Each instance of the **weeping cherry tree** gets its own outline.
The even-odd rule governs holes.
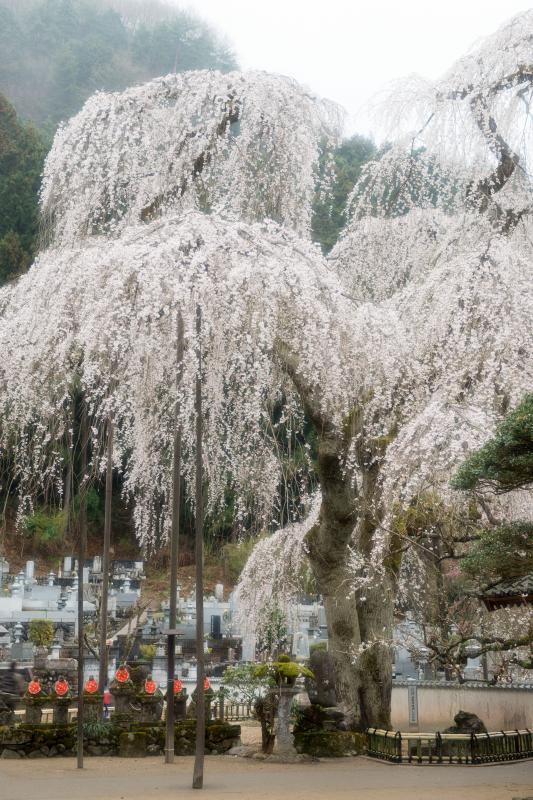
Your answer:
[[[339,129],[339,111],[287,79],[261,74],[192,73],[164,78],[120,94],[97,94],[57,136],[46,166],[43,194],[43,242],[48,246],[25,277],[0,293],[0,412],[2,445],[14,466],[23,510],[44,485],[63,487],[63,443],[72,430],[73,396],[83,391],[92,423],[92,467],[102,471],[102,429],[110,412],[115,420],[115,459],[126,494],[134,500],[137,535],[145,547],[165,539],[168,532],[174,410],[177,399],[183,433],[183,471],[191,503],[194,497],[194,387],[201,348],[208,509],[215,510],[229,485],[235,492],[237,518],[252,514],[269,525],[281,474],[272,412],[276,406],[294,431],[308,418],[317,432],[319,493],[309,517],[253,555],[240,587],[241,600],[250,602],[248,619],[260,624],[253,591],[259,586],[261,602],[293,593],[299,558],[307,559],[324,602],[340,700],[356,727],[389,724],[393,611],[402,569],[403,545],[392,524],[393,509],[410,503],[428,485],[444,486],[453,465],[488,436],[496,420],[533,381],[527,366],[532,300],[528,157],[531,143],[529,108],[533,69],[527,67],[533,15],[526,13],[497,33],[435,85],[421,84],[395,93],[395,121],[408,128],[383,157],[364,170],[351,198],[351,221],[327,261],[309,240],[312,200],[318,179],[327,192],[331,149]],[[175,387],[177,311],[186,325],[181,385]],[[193,320],[199,304],[204,326],[199,342]]]

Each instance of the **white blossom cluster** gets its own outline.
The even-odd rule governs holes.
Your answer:
[[[393,84],[379,110],[390,141],[408,153],[422,152],[427,165],[439,179],[446,174],[453,176],[459,186],[489,175],[495,167],[502,141],[518,156],[520,163],[509,191],[510,196],[524,189],[530,196],[530,190],[533,129],[530,110],[533,63],[531,45],[533,34],[533,10],[529,9],[512,18],[492,35],[486,38],[458,61],[436,82],[430,82],[416,76]],[[459,128],[462,136],[456,136]]]
[[[448,478],[470,451],[487,441],[505,410],[516,405],[525,393],[533,390],[533,264],[532,189],[529,168],[533,144],[529,106],[533,84],[532,59],[533,11],[511,21],[434,85],[409,82],[396,90],[387,107],[396,141],[379,159],[366,165],[350,200],[352,217],[328,260],[353,303],[350,350],[351,398],[363,411],[364,424],[348,451],[346,465],[356,483],[372,460],[372,443],[384,436],[386,441],[374,503],[376,529],[370,554],[360,552],[356,529],[350,553],[353,588],[360,601],[368,586],[379,584],[384,576],[383,560],[390,543],[392,514],[429,488],[451,501]],[[408,570],[411,597],[423,588],[423,570]],[[530,518],[530,503],[514,497],[512,518]],[[500,159],[510,173],[500,187],[495,169]],[[520,212],[511,226],[496,224],[509,211]],[[403,557],[418,560],[415,550]],[[284,564],[274,561],[280,574]]]
[[[322,496],[318,493],[309,500],[306,516],[302,521],[290,524],[258,542],[246,564],[239,581],[235,594],[238,611],[237,623],[240,630],[261,636],[269,621],[269,615],[273,602],[277,609],[281,610],[289,621],[293,621],[295,607],[307,566],[305,535],[318,521]]]
[[[470,449],[488,438],[504,407],[514,405],[533,384],[531,361],[533,294],[531,218],[524,212],[512,229],[494,226],[498,211],[470,198],[495,168],[499,143],[491,122],[493,113],[518,152],[519,166],[503,188],[502,209],[520,210],[528,189],[529,122],[520,128],[524,83],[505,77],[525,62],[533,28],[533,17],[529,11],[433,86],[425,86],[411,107],[427,121],[364,172],[352,198],[352,219],[328,261],[309,240],[311,208],[320,157],[336,138],[339,111],[284,78],[257,73],[223,75],[207,72],[168,76],[120,94],[97,94],[57,136],[46,166],[42,202],[47,249],[24,278],[0,292],[0,422],[3,448],[11,454],[22,497],[29,503],[33,490],[54,487],[60,495],[66,443],[73,447],[73,396],[81,389],[90,408],[95,471],[103,468],[100,443],[107,417],[116,421],[115,467],[123,471],[125,492],[135,499],[135,519],[140,542],[148,545],[166,536],[176,400],[184,439],[183,472],[191,499],[194,493],[194,388],[201,349],[205,424],[205,464],[212,508],[230,485],[237,492],[239,515],[250,509],[267,523],[279,482],[279,461],[270,426],[272,406],[284,402],[287,411],[308,398],[339,432],[355,407],[362,421],[344,459],[355,484],[374,458],[380,458],[380,478],[374,504],[378,523],[370,556],[362,557],[354,531],[354,580],[365,568],[376,582],[388,542],[388,516],[396,501],[407,503],[429,483],[445,487],[452,469]],[[261,544],[260,558],[268,561],[261,596],[291,597],[307,521]],[[176,335],[178,310],[185,321],[185,355],[180,385],[176,387]],[[239,590],[252,604],[259,573],[253,561]],[[200,342],[195,329],[196,307],[203,313]],[[286,579],[275,574],[285,558],[289,567]]]
[[[281,222],[307,237],[310,228],[312,203],[320,156],[335,144],[343,117],[337,105],[314,97],[289,78],[259,72],[222,74],[215,71],[195,71],[168,75],[121,93],[96,93],[86,103],[81,112],[57,133],[45,167],[42,197],[45,242],[70,246],[97,232],[117,236],[129,225],[176,211],[195,209],[248,221],[268,218]]]
[[[80,248],[49,249],[16,284],[2,290],[0,396],[3,444],[14,452],[16,476],[24,495],[55,480],[60,494],[65,438],[73,428],[73,392],[80,387],[88,404],[93,432],[94,470],[103,470],[100,441],[109,414],[116,422],[115,465],[124,472],[124,488],[136,501],[135,517],[140,540],[146,544],[155,536],[157,514],[164,519],[163,540],[167,531],[175,405],[178,398],[184,445],[183,472],[191,498],[194,494],[195,411],[194,388],[198,366],[196,351],[201,346],[205,427],[205,461],[210,507],[222,498],[227,485],[233,486],[242,505],[248,497],[260,519],[268,520],[279,479],[279,468],[269,437],[270,411],[285,383],[274,356],[277,340],[298,353],[301,366],[319,387],[333,384],[344,394],[340,361],[344,347],[335,317],[344,303],[333,275],[327,270],[317,248],[272,223],[257,224],[231,223],[195,212],[129,228],[117,239],[92,238]],[[176,346],[178,309],[185,323],[185,355],[180,386],[176,390]],[[196,340],[195,319],[197,305],[202,309],[201,341]],[[324,403],[331,403],[331,394],[324,393]],[[339,409],[338,399],[330,410]]]

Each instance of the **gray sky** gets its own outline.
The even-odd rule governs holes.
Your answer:
[[[352,0],[188,0],[169,0],[180,7],[186,6],[210,22],[222,33],[228,36],[244,69],[257,68],[289,75],[308,85],[316,92],[342,104],[348,110],[347,132],[372,133],[372,123],[363,108],[389,81],[415,72],[429,78],[436,78],[480,38],[496,30],[507,18],[529,7],[530,3],[513,0],[407,0],[396,2],[389,0],[368,0],[367,4]]]

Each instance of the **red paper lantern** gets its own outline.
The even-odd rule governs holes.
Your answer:
[[[96,693],[98,689],[98,684],[94,677],[90,676],[85,684],[84,689],[86,693],[92,694]]]
[[[173,684],[173,688],[174,694],[178,694],[182,692],[183,688],[183,685],[180,679],[175,679]]]
[[[150,678],[146,678],[144,686],[145,693],[150,694],[150,695],[154,694],[157,688],[157,684]]]
[[[69,690],[69,686],[68,682],[64,679],[60,678],[54,685],[54,690],[57,696],[61,697],[66,695]]]
[[[120,683],[126,683],[129,679],[129,672],[126,666],[122,664],[117,670],[115,674],[115,679]]]
[[[210,682],[207,676],[204,679],[204,690],[206,690],[206,691],[210,689]]]
[[[38,694],[42,691],[41,683],[37,680],[33,680],[29,682],[28,689],[27,689],[29,694],[33,696],[34,696]]]

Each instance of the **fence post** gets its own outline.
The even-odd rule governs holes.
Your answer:
[[[397,731],[395,735],[396,749],[397,753],[396,757],[398,763],[402,763],[402,736],[400,731]]]
[[[436,749],[437,759],[438,763],[442,763],[443,759],[443,751],[442,738],[441,733],[437,730],[436,737]]]

